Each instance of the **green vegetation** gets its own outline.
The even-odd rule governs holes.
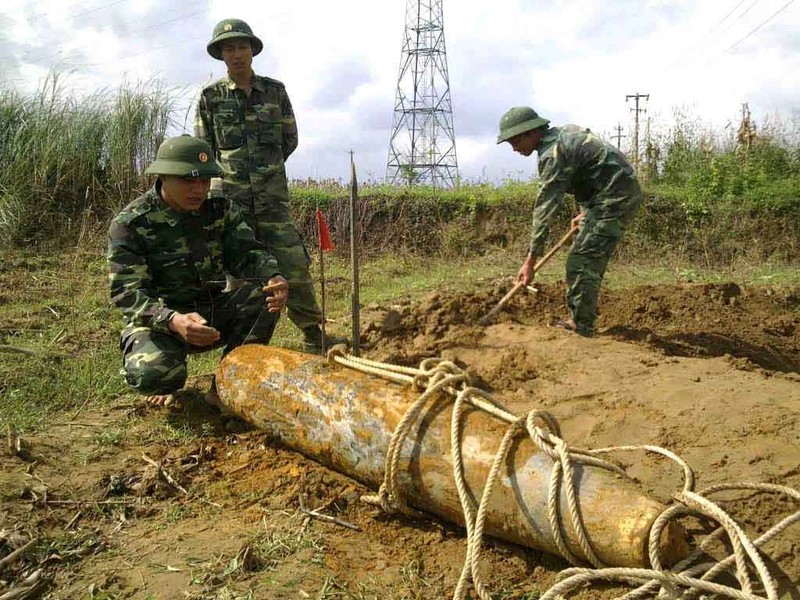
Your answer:
[[[38,92],[29,97],[8,91],[0,91],[0,245],[70,246],[104,230],[113,213],[150,185],[143,172],[175,116],[173,93],[156,81],[130,85],[78,99],[69,93],[53,74]],[[775,118],[759,127],[744,118],[738,132],[734,126],[719,132],[686,115],[676,114],[673,124],[653,124],[641,170],[648,199],[622,250],[629,256],[660,254],[710,265],[729,265],[742,258],[753,261],[791,262],[800,258],[800,116],[785,120]],[[361,182],[359,212],[362,247],[371,252],[408,252],[454,256],[482,255],[504,247],[516,251],[524,247],[538,182],[507,182],[498,186],[485,183],[464,184],[455,190],[397,187]],[[344,246],[349,231],[348,186],[339,182],[292,181],[292,209],[306,239],[314,239],[314,209],[324,208],[337,243]],[[566,222],[571,206],[564,207],[562,221]]]
[[[77,251],[70,255],[40,257],[5,254],[0,276],[0,339],[5,345],[27,351],[33,355],[6,352],[0,353],[0,421],[6,419],[23,427],[35,425],[54,412],[75,414],[81,407],[98,399],[118,396],[125,388],[118,374],[119,364],[116,335],[120,321],[107,301],[103,288],[106,277],[104,262],[94,252],[84,253]]]
[[[649,185],[653,192],[681,203],[688,215],[697,219],[707,215],[715,206],[728,205],[772,215],[796,211],[800,195],[800,118],[796,115],[793,122],[786,123],[775,121],[768,123],[758,135],[749,117],[743,121],[737,134],[731,131],[723,135],[705,128],[701,123],[693,122],[683,115],[677,114],[675,124],[653,147],[659,168],[650,170]]]

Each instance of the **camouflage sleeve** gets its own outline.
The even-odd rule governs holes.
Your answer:
[[[562,203],[564,194],[569,185],[572,169],[562,157],[557,144],[555,144],[552,152],[540,157],[539,166],[539,174],[541,182],[534,209],[531,239],[529,250],[530,255],[539,257],[543,255],[545,241],[549,232],[550,222]]]
[[[195,112],[194,133],[195,137],[203,139],[209,143],[216,154],[216,146],[214,142],[212,121],[212,117],[211,113],[208,109],[207,100],[205,95],[201,89],[198,99]]]
[[[282,88],[281,99],[280,99],[282,115],[282,126],[283,146],[284,162],[294,151],[298,145],[298,131],[295,117],[290,100],[285,88]]]
[[[162,299],[157,296],[157,292],[152,286],[152,281],[140,237],[124,224],[114,221],[109,230],[107,259],[109,267],[110,295],[112,303],[120,309],[128,325],[149,327],[157,331],[169,331],[169,318],[174,311],[165,306]]]
[[[225,215],[223,241],[223,258],[225,271],[236,277],[247,278],[260,278],[265,282],[277,275],[281,275],[277,261],[256,239],[253,231],[246,223],[238,209],[231,205]]]

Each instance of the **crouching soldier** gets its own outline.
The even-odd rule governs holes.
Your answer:
[[[109,229],[108,253],[111,299],[124,315],[126,325],[121,334],[122,372],[128,384],[154,404],[168,406],[175,402],[174,393],[182,388],[187,378],[186,354],[209,350],[224,345],[224,354],[245,342],[269,343],[279,315],[288,298],[288,283],[279,272],[277,261],[259,243],[235,207],[222,197],[209,196],[211,178],[223,174],[208,143],[203,140],[186,135],[165,140],[158,149],[155,161],[145,171],[157,176],[154,186],[129,204],[115,217]],[[245,280],[246,284],[230,292],[224,292],[226,273]]]

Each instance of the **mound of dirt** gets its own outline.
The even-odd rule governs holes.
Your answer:
[[[718,284],[653,285],[623,290],[602,290],[599,303],[598,336],[648,346],[666,356],[703,357],[731,356],[741,369],[759,368],[771,371],[800,373],[800,287],[778,288],[740,285],[729,282]],[[488,291],[446,292],[433,293],[418,303],[403,302],[390,306],[371,305],[361,319],[366,325],[364,344],[371,353],[387,361],[414,362],[421,358],[438,355],[445,348],[468,345],[478,341],[485,332],[477,323],[500,299],[509,288],[508,282],[493,282],[485,285]],[[537,284],[538,293],[524,292],[512,298],[495,320],[500,323],[514,323],[526,326],[547,326],[567,315],[563,284]]]

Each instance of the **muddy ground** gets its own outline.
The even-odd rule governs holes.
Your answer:
[[[465,542],[461,529],[433,520],[386,516],[359,501],[366,488],[275,443],[258,431],[231,433],[201,399],[209,379],[195,377],[181,413],[148,409],[131,396],[105,412],[86,412],[25,440],[21,448],[0,458],[0,557],[33,535],[38,539],[19,561],[0,572],[0,580],[13,581],[24,571],[42,567],[44,598],[184,598],[207,599],[264,598],[443,598],[451,595],[464,558]],[[562,285],[548,284],[514,298],[489,327],[475,325],[509,287],[508,280],[485,283],[468,292],[439,292],[419,301],[367,306],[362,317],[364,355],[407,365],[431,356],[444,356],[469,368],[474,378],[515,412],[543,406],[560,421],[565,439],[580,448],[645,443],[661,445],[683,456],[696,471],[699,489],[722,482],[751,481],[779,483],[800,489],[800,288],[743,287],[733,283],[643,287],[602,293],[598,337],[589,340],[550,326],[564,314]],[[536,598],[567,565],[557,557],[489,540],[483,572],[496,598]],[[779,496],[751,493],[725,496],[724,505],[751,533],[762,530],[799,507]],[[785,598],[800,598],[800,526],[795,525],[765,547]],[[666,502],[680,486],[680,471],[673,464],[644,455],[623,455],[620,460],[651,494]],[[341,520],[340,525],[309,518],[300,511],[300,502]],[[581,597],[609,597],[611,590],[583,590]]]

